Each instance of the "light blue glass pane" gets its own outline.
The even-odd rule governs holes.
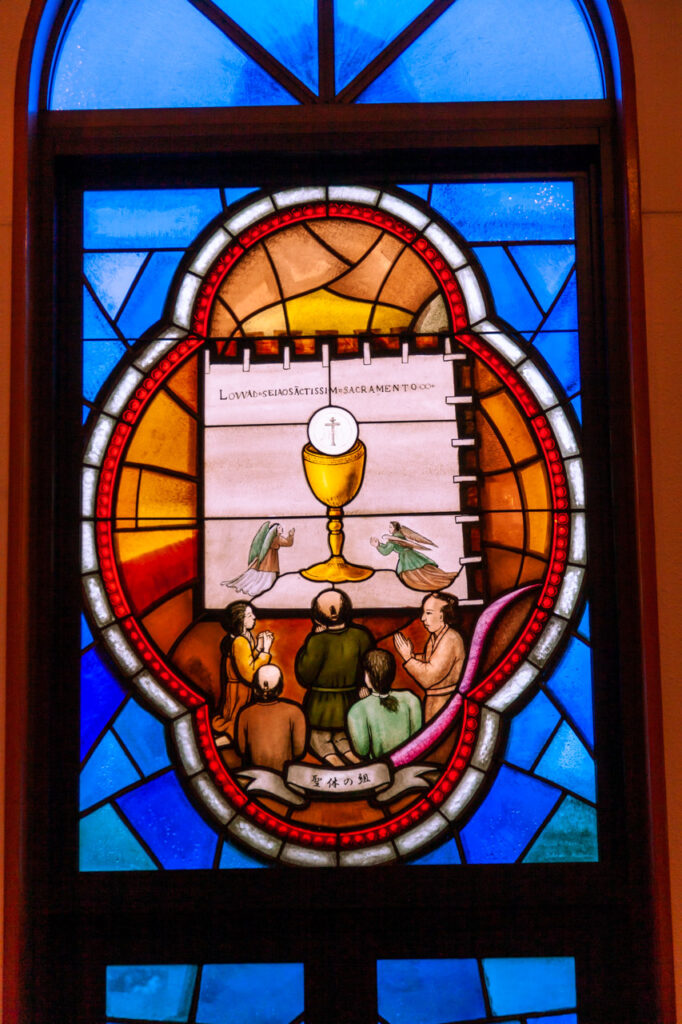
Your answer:
[[[581,387],[580,374],[579,339],[578,333],[569,331],[557,332],[547,332],[542,330],[535,336],[534,345],[550,366],[569,396]]]
[[[574,216],[573,187],[571,182],[541,182],[511,182],[446,184],[433,186],[431,205],[471,242],[482,241],[564,240],[574,238]]]
[[[258,190],[252,187],[247,188],[239,187],[234,187],[232,188],[224,188],[222,191],[224,195],[226,205],[229,206],[245,196]]]
[[[167,767],[170,762],[166,746],[164,727],[153,715],[142,708],[134,700],[130,700],[118,716],[114,726],[116,732],[143,773],[147,775]]]
[[[572,0],[517,0],[513,5],[506,0],[458,0],[362,93],[358,102],[421,102],[576,99],[600,99],[604,97],[601,69],[591,36],[577,3]]]
[[[527,707],[513,718],[504,760],[529,770],[561,717],[557,710],[544,694],[540,691]]]
[[[549,308],[572,268],[575,261],[575,251],[573,245],[526,245],[511,247],[511,253],[539,303],[545,311]]]
[[[579,1024],[577,1015],[574,1013],[570,1013],[566,1014],[563,1014],[547,1016],[543,1016],[539,1018],[533,1018],[533,1024]]]
[[[589,602],[587,602],[583,614],[577,629],[580,634],[589,640],[590,638],[590,607]]]
[[[543,331],[576,331],[578,327],[578,318],[577,295],[575,271],[571,276],[568,283],[549,316],[543,325]]]
[[[203,820],[183,792],[174,774],[169,773],[145,784],[120,798],[118,802],[126,817],[166,868],[171,869],[212,868],[217,839],[216,835]]]
[[[419,959],[415,960],[377,960],[377,989],[379,1014],[392,1024],[441,1024],[445,1021],[452,1022],[484,1017],[485,1009],[478,965],[475,959]]]
[[[571,404],[573,408],[579,423],[582,423],[582,407],[581,398],[578,396],[572,400]]]
[[[125,698],[125,693],[109,669],[104,663],[94,648],[83,655],[81,663],[81,718],[80,722],[81,742],[81,759],[83,758]]]
[[[112,807],[107,805],[84,817],[80,824],[80,871],[148,870],[157,868],[155,864],[116,813]]]
[[[428,198],[429,184],[406,185],[404,184],[399,186],[401,188],[425,200],[425,202]]]
[[[400,4],[385,0],[372,0],[371,4],[365,0],[335,0],[334,39],[336,67],[336,90],[340,91],[405,28],[428,4],[429,0],[401,0]]]
[[[554,788],[534,778],[522,774],[503,765],[483,804],[460,833],[467,863],[512,863],[520,856],[538,828],[545,820],[559,799],[560,793]]]
[[[225,840],[223,845],[219,861],[219,867],[224,869],[239,868],[263,868],[269,866],[251,857],[236,846]]]
[[[518,1014],[574,1008],[576,1004],[575,967],[573,959],[566,957],[549,957],[545,958],[503,958],[483,959],[483,967],[492,1011],[494,1015]]]
[[[85,253],[83,260],[84,272],[100,301],[110,316],[115,317],[147,255],[143,252],[115,252],[113,253]]]
[[[116,339],[117,335],[112,325],[95,302],[88,290],[84,286],[83,291],[83,318],[82,331],[83,337],[95,339]]]
[[[317,0],[251,0],[248,4],[241,0],[215,0],[216,4],[289,70],[316,93],[318,88],[318,49]]]
[[[593,802],[596,797],[594,762],[586,747],[566,722],[564,722],[536,768],[537,774]]]
[[[159,190],[141,190],[89,191],[83,194],[83,225],[84,245],[85,249],[156,248],[167,247],[184,248],[192,242],[200,230],[223,211],[219,189],[181,189]]]
[[[89,406],[83,406],[82,409],[82,423],[84,424],[86,421],[89,415],[91,410]]]
[[[430,865],[461,864],[461,859],[456,844],[452,839],[445,842],[434,850],[418,859],[411,862],[414,865]]]
[[[127,966],[108,966],[106,970],[106,1014],[126,1019],[134,1018],[158,1021],[184,1022],[188,1020],[198,967],[191,965],[151,965]]]
[[[90,109],[231,106],[235,105],[290,104],[295,102],[287,92],[186,0],[155,0],[141,5],[138,0],[83,0],[69,26],[56,60],[49,104],[50,109]]]
[[[533,300],[526,286],[502,247],[481,247],[474,250],[489,281],[497,313],[518,330],[528,330],[539,324],[542,314]]]
[[[127,350],[124,344],[117,340],[106,341],[96,340],[85,340],[82,345],[83,361],[83,397],[93,402],[104,382]]]
[[[93,637],[85,616],[81,614],[81,648],[84,648],[90,645],[93,641]]]
[[[567,796],[523,861],[532,863],[549,862],[596,862],[598,858],[597,817],[595,808],[572,797]]]
[[[578,639],[572,638],[557,668],[546,684],[547,688],[566,710],[568,715],[592,748],[594,744],[594,722],[593,718],[591,653],[588,647]]]
[[[82,769],[80,779],[80,809],[83,810],[118,792],[139,780],[140,776],[116,739],[109,730],[104,736]]]
[[[152,257],[123,310],[118,323],[119,327],[127,337],[136,338],[160,318],[163,310],[173,276],[182,257],[183,252],[157,252]]]
[[[203,1024],[288,1024],[304,1011],[304,982],[303,965],[298,963],[276,963],[272,964],[230,964],[206,965],[203,970],[197,1018]]]

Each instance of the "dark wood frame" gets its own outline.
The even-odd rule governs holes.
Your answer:
[[[130,962],[302,959],[307,962],[307,1021],[365,1024],[377,956],[509,955],[513,933],[515,955],[576,955],[582,1024],[670,1024],[674,1021],[653,555],[650,549],[652,510],[633,76],[625,21],[618,0],[595,2],[619,46],[621,71],[610,100],[576,103],[356,106],[329,103],[334,82],[321,79],[322,101],[299,108],[40,113],[40,70],[49,39],[40,22],[58,16],[58,0],[33,0],[22,47],[16,107],[14,292],[11,434],[12,474],[9,551],[6,937],[5,1008],[8,1021],[100,1020],[104,964]],[[297,873],[294,897],[289,872],[229,872],[217,878],[194,872],[77,876],[73,844],[40,839],[60,836],[62,816],[75,804],[75,780],[64,778],[52,754],[64,750],[53,708],[78,713],[65,674],[53,667],[70,657],[71,631],[48,626],[75,594],[53,591],[74,544],[53,531],[59,465],[77,452],[77,435],[53,444],[53,430],[66,414],[60,399],[68,390],[51,350],[60,328],[53,311],[68,307],[68,285],[53,272],[69,228],[54,219],[69,180],[186,182],[211,178],[228,152],[236,170],[260,158],[270,166],[269,182],[315,177],[310,166],[355,178],[381,176],[383,167],[425,165],[432,171],[584,170],[602,204],[589,225],[594,265],[603,268],[594,315],[605,328],[608,381],[607,419],[591,431],[594,442],[611,445],[613,505],[591,480],[593,502],[613,508],[613,531],[591,530],[620,595],[617,621],[598,621],[596,632],[614,637],[606,656],[622,683],[621,700],[597,709],[602,733],[599,785],[616,802],[600,812],[609,825],[604,861],[597,865],[533,865]],[[237,904],[249,909],[238,944],[223,932]],[[320,0],[320,39],[324,50],[332,32],[326,0]],[[66,487],[61,517],[75,511],[73,490]],[[350,100],[366,83],[363,77],[339,97]],[[430,18],[445,5],[436,1],[423,15]],[[600,41],[605,52],[614,44],[606,31]],[[399,36],[391,55],[411,40]],[[346,1016],[333,1008],[345,1000]]]

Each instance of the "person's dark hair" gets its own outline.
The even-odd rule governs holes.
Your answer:
[[[242,635],[244,627],[244,620],[246,611],[250,606],[250,602],[242,600],[231,602],[224,610],[221,617],[221,624],[226,633],[233,638]]]
[[[445,593],[436,592],[431,594],[426,595],[422,602],[422,609],[427,600],[432,597],[438,599],[443,605],[442,611],[444,624],[449,627],[455,627],[458,623],[458,610],[459,604],[457,596]]]
[[[389,693],[396,674],[396,665],[394,656],[389,652],[382,649],[374,649],[367,652],[363,658],[363,667],[368,676],[373,688],[379,696],[382,706],[393,712],[398,711],[399,703],[396,697]]]
[[[327,614],[320,609],[319,602],[320,593],[313,600],[311,606],[311,614],[314,621],[326,626],[333,626],[346,625],[350,624],[352,616],[352,604],[348,595],[339,589],[332,592],[338,595],[338,605],[333,605],[330,614]]]
[[[401,524],[397,521],[391,521],[390,526],[392,530],[393,533],[401,531]]]
[[[281,669],[275,665],[270,666],[261,666],[256,672],[253,679],[253,695],[256,703],[260,702],[265,703],[274,701],[280,696],[283,690],[283,677]],[[263,669],[270,667],[278,668],[278,680],[274,687],[268,685],[264,687],[261,681],[261,674]]]

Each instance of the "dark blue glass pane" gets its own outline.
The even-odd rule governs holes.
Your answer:
[[[153,965],[127,966],[108,966],[106,970],[106,1011],[109,1016],[143,1019],[154,1021],[176,1021],[183,1022],[188,1020],[198,967],[191,965]]]
[[[83,206],[84,248],[89,249],[153,248],[168,247],[182,248],[190,244],[201,229],[214,217],[221,213],[223,208],[219,189],[185,189],[151,190],[89,191],[84,193]]]
[[[173,869],[209,868],[213,866],[213,859],[216,847],[216,835],[205,823],[186,797],[173,773],[168,773],[141,786],[120,798],[118,803],[126,817],[166,868]]]
[[[215,0],[216,4],[290,71],[316,93],[318,88],[318,49],[317,0],[252,0],[247,4],[242,0]]]
[[[81,614],[81,648],[84,648],[90,645],[93,641],[93,637],[85,616]]]
[[[547,361],[568,395],[573,394],[581,386],[580,374],[579,338],[577,333],[568,331],[558,332],[547,332],[542,330],[535,336],[534,345]]]
[[[219,867],[227,869],[234,868],[263,868],[269,866],[248,855],[236,846],[225,840],[220,854]]]
[[[478,965],[475,959],[421,959],[417,960],[378,960],[377,966],[378,1013],[392,1024],[439,1024],[485,1017],[485,1008]]]
[[[573,408],[579,423],[582,423],[582,407],[581,398],[578,396],[572,400],[571,404]]]
[[[511,253],[539,303],[545,311],[550,307],[573,266],[575,259],[575,251],[573,245],[525,245],[511,247]]]
[[[111,372],[127,350],[124,344],[118,340],[104,341],[99,340],[93,341],[85,340],[82,347],[83,355],[83,396],[92,402]]]
[[[156,865],[111,806],[107,805],[87,815],[80,822],[80,870],[85,871],[146,870],[156,869]]]
[[[566,957],[548,957],[544,958],[505,958],[483,959],[483,966],[492,1011],[494,1015],[518,1014],[574,1008],[576,1004],[575,967],[573,959]]]
[[[440,213],[471,242],[482,241],[565,240],[574,238],[574,216],[573,187],[571,182],[501,182],[483,184],[473,183],[433,185],[431,204]]]
[[[428,4],[428,0],[403,0],[399,3],[376,2],[368,3],[364,0],[335,0],[334,40],[336,67],[336,88],[339,92],[410,23]]]
[[[445,842],[426,855],[418,859],[411,862],[414,865],[431,865],[460,864],[461,860],[455,841],[451,840]]]
[[[80,809],[83,810],[107,798],[139,780],[140,776],[114,736],[109,730],[104,736],[82,769],[80,780]]]
[[[186,0],[158,0],[140,5],[139,0],[81,0],[56,58],[49,104],[50,109],[88,109],[193,107],[276,104],[290,104],[295,102],[287,92]]]
[[[498,314],[518,330],[530,330],[540,322],[542,314],[533,300],[526,286],[502,247],[481,247],[474,250],[488,279],[496,308]]]
[[[92,297],[88,289],[83,287],[83,318],[82,331],[84,337],[95,339],[116,339],[117,335],[113,327]]]
[[[566,722],[564,722],[536,768],[537,774],[593,802],[596,798],[594,762],[586,747]]]
[[[85,423],[90,413],[91,409],[87,406],[83,406],[82,409],[82,423]]]
[[[595,808],[571,796],[567,796],[525,858],[524,862],[536,863],[543,862],[596,862],[598,858],[597,819]]]
[[[85,253],[83,261],[84,271],[100,302],[111,317],[115,317],[147,255],[143,252],[115,252],[113,253]]]
[[[230,964],[206,965],[203,970],[200,995],[196,1019],[204,1024],[250,1024],[289,1024],[304,1010],[303,965],[296,963]]]
[[[533,1024],[579,1024],[577,1015],[574,1013],[570,1013],[566,1014],[563,1014],[547,1016],[543,1016],[539,1018],[533,1018]]]
[[[591,654],[589,648],[580,640],[572,638],[557,668],[546,684],[548,689],[561,704],[591,747],[594,743],[594,726],[593,722]]]
[[[399,186],[401,188],[425,200],[425,202],[428,198],[429,184],[406,185],[404,184]]]
[[[601,68],[590,31],[576,0],[518,0],[512,5],[506,0],[458,0],[362,93],[359,102],[428,102],[545,99],[599,99],[604,97]]]
[[[570,278],[568,283],[543,326],[543,331],[576,331],[578,327],[577,289],[575,272]]]
[[[483,804],[460,833],[467,863],[513,863],[521,854],[539,827],[545,820],[559,799],[559,791],[539,780],[525,775],[503,766]]]
[[[127,337],[135,338],[152,325],[161,316],[173,276],[182,257],[183,252],[157,252],[152,257],[129,300],[125,306],[119,320],[119,327]]]
[[[83,758],[125,698],[125,692],[94,648],[83,655],[81,665],[81,720],[80,724],[81,736],[81,759]]]
[[[130,700],[116,719],[114,727],[117,734],[138,766],[146,776],[169,766],[169,759],[166,745],[164,727],[153,715],[139,706],[134,700]]]
[[[581,619],[577,629],[580,634],[589,640],[590,636],[590,608],[589,603],[587,603]]]
[[[538,693],[528,706],[513,718],[504,760],[529,770],[561,717],[554,706],[543,693]]]

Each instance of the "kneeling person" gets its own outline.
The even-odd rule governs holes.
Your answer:
[[[363,659],[364,679],[369,695],[361,699],[350,708],[347,718],[347,729],[354,750],[362,757],[378,758],[398,747],[418,731],[422,723],[421,703],[418,697],[409,690],[390,690],[396,673],[395,659],[391,653],[377,648],[366,653]]]
[[[282,673],[278,666],[270,664],[259,668],[253,679],[253,696],[254,702],[242,708],[238,714],[236,726],[236,744],[245,766],[262,767],[281,772],[286,762],[299,758],[305,750],[307,728],[304,714],[299,706],[291,701],[281,698],[283,683]]]

